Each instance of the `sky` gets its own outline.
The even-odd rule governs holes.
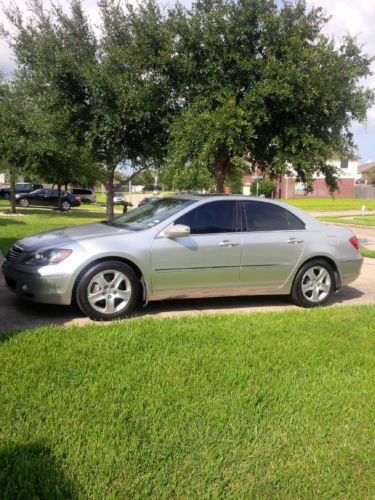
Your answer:
[[[346,34],[354,35],[362,46],[365,53],[375,56],[375,0],[306,0],[307,6],[322,6],[331,18],[324,29],[325,34],[332,36],[337,40]],[[359,158],[359,164],[375,161],[375,105],[368,112],[366,124],[354,123],[352,129],[354,140],[358,147]],[[10,50],[4,41],[0,39],[0,71],[6,75],[10,74],[15,67]],[[82,0],[83,8],[94,25],[100,25],[100,9],[97,5],[97,0]],[[364,85],[375,88],[375,61],[372,65],[373,76],[367,79]],[[13,0],[19,6],[26,13],[27,0]],[[0,7],[0,23],[6,24],[6,19]],[[158,0],[163,7],[173,2],[167,0]],[[64,7],[69,5],[69,0],[60,0],[60,4]],[[8,7],[10,0],[4,0],[0,3]],[[191,5],[191,0],[180,1],[187,6]],[[52,2],[48,0],[43,0],[46,7]],[[137,3],[133,0],[132,3]]]

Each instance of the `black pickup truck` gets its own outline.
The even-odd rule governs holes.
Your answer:
[[[39,189],[43,188],[43,185],[39,184],[34,184],[26,182],[22,182],[24,183],[16,183],[15,186],[15,192],[16,194],[21,193],[29,193],[37,189]],[[7,188],[0,189],[0,196],[1,198],[10,199],[10,191],[11,193],[10,187],[5,187]]]

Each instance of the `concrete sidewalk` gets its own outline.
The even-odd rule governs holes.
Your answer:
[[[145,308],[140,308],[135,312],[134,317],[177,317],[183,315],[190,315],[224,313],[243,313],[264,312],[297,309],[289,300],[288,296],[264,296],[262,297],[237,297],[214,299],[195,299],[155,302],[151,303]],[[78,325],[95,324],[74,307],[39,304],[29,302],[18,297],[6,288],[2,273],[0,273],[0,332],[6,332],[51,325]],[[351,286],[345,286],[331,299],[328,305],[350,305],[375,304],[375,259],[365,259],[361,275]]]

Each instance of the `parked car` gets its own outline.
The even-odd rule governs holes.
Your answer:
[[[49,206],[58,207],[58,190],[56,189],[42,188],[44,189],[38,189],[30,193],[24,193],[16,194],[16,201],[21,207],[25,208],[30,205],[37,206]],[[79,196],[68,193],[62,191],[62,209],[65,211],[69,210],[72,206],[78,206],[81,204]]]
[[[22,239],[12,246],[3,265],[3,271],[8,287],[22,297],[41,303],[66,304],[76,302],[82,311],[92,319],[109,320],[129,315],[140,299],[145,305],[148,301],[174,298],[205,297],[244,295],[290,295],[293,302],[303,307],[321,306],[343,285],[354,281],[359,275],[363,260],[358,250],[358,240],[350,229],[326,224],[289,205],[279,202],[242,196],[210,196],[182,195],[163,198],[119,216],[111,222],[99,222],[50,231]]]
[[[72,188],[68,190],[70,191],[69,192],[74,195],[79,196],[82,203],[96,203],[96,195],[95,191],[91,189],[81,188]]]
[[[114,205],[120,205],[126,202],[126,199],[123,193],[121,192],[115,192],[113,197],[113,201]]]
[[[15,186],[15,193],[29,193],[35,190],[43,188],[43,185],[39,184],[35,184],[24,182],[22,183],[16,183]],[[11,191],[10,187],[0,189],[0,197],[7,199],[10,199],[10,195]]]

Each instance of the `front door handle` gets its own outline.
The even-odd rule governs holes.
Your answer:
[[[292,244],[298,244],[303,243],[303,240],[299,240],[296,238],[289,238],[287,242],[287,243]]]
[[[231,247],[238,246],[239,244],[238,242],[234,242],[229,240],[224,240],[220,242],[219,246],[224,247]]]

